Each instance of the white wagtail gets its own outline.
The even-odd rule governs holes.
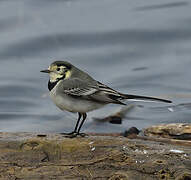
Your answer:
[[[47,70],[40,71],[44,73],[49,73],[50,78],[48,83],[48,87],[52,101],[62,110],[66,110],[66,111],[78,113],[78,119],[74,130],[70,133],[61,133],[66,134],[70,137],[75,137],[78,135],[82,135],[84,134],[79,132],[87,116],[87,112],[103,107],[105,105],[112,103],[116,104],[125,105],[123,100],[137,100],[156,101],[160,101],[168,103],[172,102],[169,100],[152,97],[140,96],[128,94],[124,94],[117,91],[97,81],[90,76],[86,73],[76,67],[68,62],[64,61],[55,61],[49,66]],[[83,117],[80,124],[80,120],[83,115]]]

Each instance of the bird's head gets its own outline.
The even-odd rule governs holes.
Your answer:
[[[49,66],[47,70],[43,70],[39,72],[48,73],[50,77],[50,82],[54,82],[58,81],[62,79],[65,80],[71,77],[73,65],[68,62],[64,61],[56,61],[54,62]]]

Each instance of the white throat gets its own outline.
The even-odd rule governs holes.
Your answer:
[[[50,82],[53,82],[51,83],[58,81],[58,79],[63,78],[64,75],[55,73],[56,72],[52,72],[48,75],[50,75]]]

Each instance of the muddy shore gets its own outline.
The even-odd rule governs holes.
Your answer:
[[[83,138],[79,137],[74,139],[66,138],[58,134],[51,134],[41,135],[33,133],[2,133],[0,135],[0,180],[36,180],[40,179],[45,180],[79,179],[84,180],[88,179],[111,180],[136,180],[145,179],[149,180],[160,179],[166,179],[187,180],[191,179],[191,146],[177,143],[171,143],[164,141],[157,141],[146,139],[140,139],[135,137],[131,139],[125,137],[115,136],[90,136]]]

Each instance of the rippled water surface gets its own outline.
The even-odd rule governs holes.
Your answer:
[[[91,117],[103,117],[119,110],[120,106],[110,105],[90,113],[83,129],[87,132],[119,132],[132,126],[142,128],[152,125],[162,123],[191,122],[191,53],[191,1],[162,0],[158,1],[148,0],[98,0],[94,1],[82,0],[32,0],[8,0],[0,2],[0,131],[11,131],[60,132],[72,130],[76,120],[76,114],[61,111],[53,104],[48,96],[47,82],[49,77],[39,71],[48,67],[52,61],[65,59],[86,71],[96,79],[122,92],[127,93],[154,96],[171,99],[175,103],[171,105],[162,103],[148,103],[136,102],[136,107],[129,112],[121,125],[115,125],[107,123],[100,123],[93,121]]]

